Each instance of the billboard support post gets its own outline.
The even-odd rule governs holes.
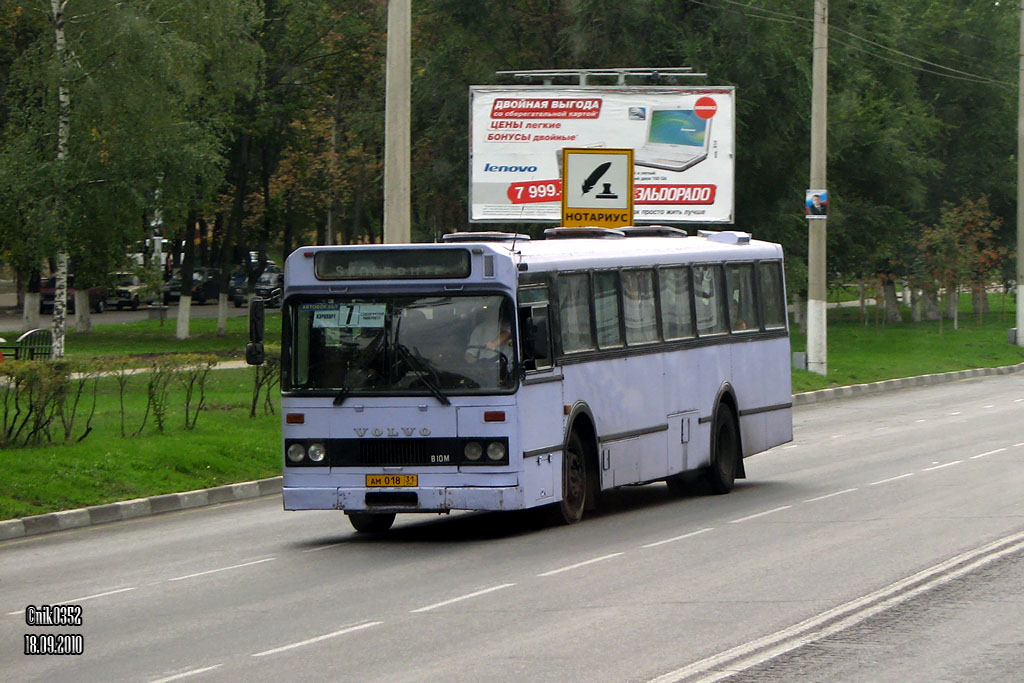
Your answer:
[[[410,131],[411,83],[411,0],[388,0],[388,18],[386,72],[384,200],[383,243],[406,243],[411,241],[411,204],[410,195],[411,135]]]

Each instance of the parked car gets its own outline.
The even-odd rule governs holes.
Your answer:
[[[56,283],[56,277],[50,277],[41,283],[40,292],[40,312],[45,314],[52,313],[54,306]],[[105,302],[108,292],[107,287],[97,286],[88,289],[89,305],[91,310],[96,313],[102,313],[105,308]],[[75,313],[75,302],[74,275],[68,275],[67,294],[67,312],[71,314]]]
[[[281,305],[283,294],[283,273],[279,272],[264,272],[257,281],[255,287],[254,294],[264,300],[268,307],[277,307]]]
[[[270,306],[279,306],[283,289],[283,270],[275,263],[267,261],[264,272],[258,280],[255,287],[256,293],[267,301]],[[248,280],[244,267],[233,272],[230,291],[230,298],[236,307],[246,306],[248,302]],[[277,303],[270,303],[271,299]],[[277,277],[267,277],[272,275]],[[275,295],[274,290],[278,290]]]
[[[200,306],[208,301],[215,301],[219,294],[218,273],[217,269],[201,267],[193,269],[192,301]],[[164,286],[164,304],[180,301],[181,293],[181,278],[180,270],[175,272]]]
[[[129,307],[133,310],[137,310],[141,303],[143,285],[139,277],[129,272],[119,272],[112,275],[115,287],[113,291],[109,292],[106,301],[107,305],[113,305],[119,310],[125,307]]]
[[[232,272],[229,293],[229,297],[236,307],[240,307],[247,304],[248,278],[243,266],[242,268],[237,268]]]

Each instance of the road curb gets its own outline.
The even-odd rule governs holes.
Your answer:
[[[279,494],[281,489],[282,476],[179,493],[166,494],[51,513],[4,521],[0,521],[0,541],[20,538],[144,517],[171,512]]]
[[[882,393],[915,387],[930,386],[985,376],[1002,375],[1024,371],[1024,363],[1014,365],[991,368],[980,368],[893,379],[870,383],[844,386],[796,394],[793,397],[793,405],[798,406]]]
[[[282,476],[179,493],[166,494],[4,521],[0,521],[0,541],[26,537],[200,507],[278,494],[282,485]],[[985,376],[1012,374],[1024,370],[1024,363],[1015,365],[965,370],[886,380],[872,383],[852,385],[801,393],[793,395],[793,406],[799,406],[947,383]]]

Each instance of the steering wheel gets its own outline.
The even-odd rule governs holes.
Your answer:
[[[488,348],[486,345],[468,345],[466,348],[466,354],[470,354],[476,356],[474,362],[482,359],[482,354],[498,354],[499,352],[493,349]],[[476,354],[472,354],[475,350]]]

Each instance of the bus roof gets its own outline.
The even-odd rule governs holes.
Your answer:
[[[576,238],[561,236],[556,239],[534,240],[524,242],[491,244],[492,248],[511,251],[517,260],[526,264],[529,271],[565,270],[574,268],[654,265],[733,260],[781,259],[783,254],[781,245],[752,239],[747,233],[724,231],[712,233],[702,233],[694,238],[632,236],[625,238]]]

